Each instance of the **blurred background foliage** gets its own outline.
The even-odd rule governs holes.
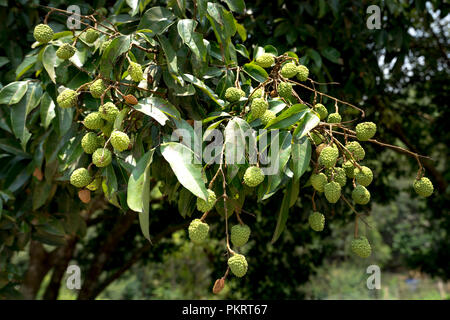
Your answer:
[[[186,221],[178,215],[176,201],[167,202],[154,201],[151,229],[156,236],[153,247],[140,235],[137,219],[119,216],[117,211],[98,198],[87,209],[93,219],[75,245],[63,248],[64,264],[48,264],[50,258],[46,253],[39,259],[29,253],[55,250],[54,246],[44,245],[32,251],[33,242],[23,247],[15,243],[8,263],[0,260],[0,298],[27,298],[20,286],[29,265],[39,263],[46,266],[35,297],[39,299],[76,299],[78,293],[65,288],[64,277],[53,277],[64,272],[68,263],[77,263],[84,272],[94,267],[108,239],[122,226],[127,226],[108,253],[108,259],[101,267],[101,274],[92,293],[84,298],[113,299],[184,299],[223,298],[246,299],[440,299],[449,297],[450,255],[450,192],[449,187],[450,171],[448,166],[450,138],[448,127],[449,111],[449,4],[445,1],[402,0],[382,1],[321,0],[317,1],[247,1],[246,12],[235,17],[246,29],[247,38],[242,43],[249,49],[256,45],[272,44],[281,52],[289,50],[296,52],[310,69],[310,77],[320,82],[337,81],[340,85],[320,85],[320,90],[364,108],[367,120],[378,123],[378,139],[432,157],[433,161],[425,161],[425,173],[435,184],[435,195],[426,199],[418,199],[410,186],[418,168],[415,160],[378,146],[366,145],[366,164],[374,170],[374,182],[371,187],[372,201],[366,234],[373,245],[374,255],[367,260],[354,259],[347,249],[352,238],[353,218],[349,209],[341,204],[333,207],[321,200],[317,208],[328,216],[324,232],[318,234],[308,229],[307,218],[311,210],[311,188],[301,189],[300,196],[290,214],[286,231],[274,245],[270,243],[282,194],[261,203],[247,201],[246,210],[257,216],[242,215],[252,229],[251,240],[245,249],[250,268],[244,279],[231,278],[222,292],[216,296],[211,293],[212,283],[224,273],[223,226],[218,215],[211,217],[211,241],[205,246],[194,246],[187,240]],[[12,1],[0,0],[0,81],[2,86],[23,76],[27,71],[26,57],[31,50],[33,26],[43,21],[46,11],[41,5],[64,8],[71,4],[78,4],[84,13],[102,8],[126,21],[131,1]],[[370,264],[380,265],[382,272],[382,290],[367,290],[365,269]],[[370,30],[366,27],[367,7],[373,3],[381,8],[381,29]],[[175,8],[186,1],[161,1],[139,0],[139,15],[152,6],[161,5]],[[82,206],[74,194],[63,194],[54,206],[58,208],[65,202],[73,206]],[[63,20],[51,17],[50,23],[55,30],[64,29]],[[6,233],[1,233],[0,244],[3,251],[8,246]],[[343,113],[350,117],[352,110],[344,109]]]

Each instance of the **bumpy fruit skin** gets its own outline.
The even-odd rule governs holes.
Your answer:
[[[84,152],[88,154],[92,154],[99,146],[100,148],[99,141],[100,143],[99,138],[96,134],[92,132],[87,132],[83,137],[81,141],[82,149],[83,147]]]
[[[278,86],[278,92],[279,96],[287,100],[289,100],[292,96],[292,84],[287,82],[280,82]]]
[[[92,178],[89,172],[86,168],[81,168],[77,169],[71,174],[70,179],[70,183],[76,187],[81,188],[86,186],[91,182]]]
[[[114,122],[116,118],[119,113],[119,109],[111,102],[107,102],[99,107],[98,111],[103,119],[109,122]]]
[[[327,118],[328,114],[328,112],[326,108],[323,104],[319,103],[317,104],[315,104],[314,109],[319,115],[320,120],[323,120]]]
[[[365,155],[365,151],[359,143],[360,142],[354,141],[347,143],[345,147],[351,152],[356,161],[360,161],[364,159]]]
[[[352,240],[351,244],[351,248],[354,253],[359,256],[363,258],[368,258],[371,254],[372,251],[371,246],[367,238],[363,236],[360,237]]]
[[[94,29],[91,28],[87,30],[85,36],[85,41],[90,44],[94,42],[98,39],[99,35],[99,32]]]
[[[263,95],[263,89],[261,88],[258,89],[253,92],[253,94],[249,95],[249,99],[250,103],[253,99],[257,98],[261,98]]]
[[[361,185],[357,185],[355,189],[352,192],[352,197],[353,201],[357,204],[365,205],[366,204],[370,201],[370,193],[365,187]]]
[[[88,189],[92,191],[95,191],[101,187],[102,179],[101,177],[95,177],[93,181],[85,187]]]
[[[100,98],[106,89],[106,87],[102,79],[97,79],[99,80],[94,81],[89,87],[90,92],[93,98]]]
[[[217,198],[215,192],[212,190],[208,189],[207,191],[208,195],[207,197],[207,201],[204,200],[200,198],[197,198],[197,203],[196,201],[197,209],[198,211],[205,213],[211,210],[214,206],[215,202]]]
[[[83,123],[85,127],[92,130],[96,130],[101,128],[104,124],[104,122],[99,112],[92,112],[85,117]]]
[[[338,113],[332,113],[328,115],[328,117],[327,122],[330,123],[340,123],[342,120],[342,118],[340,114]]]
[[[308,221],[311,228],[315,231],[319,232],[323,230],[324,229],[325,221],[325,217],[322,213],[318,212],[313,212],[309,217]]]
[[[93,153],[92,158],[92,162],[98,167],[105,167],[109,165],[111,163],[112,159],[112,155],[110,151],[108,149],[104,148],[99,148]]]
[[[345,170],[345,174],[346,174],[348,178],[355,178],[354,171],[355,168],[353,164],[349,159],[342,164],[343,169]]]
[[[130,64],[128,68],[128,72],[131,77],[133,81],[138,82],[144,80],[142,66],[139,64],[134,62],[130,62]]]
[[[264,114],[260,118],[263,125],[267,125],[270,121],[276,118],[276,114],[272,111],[270,110],[266,110]]]
[[[246,273],[248,269],[248,264],[246,260],[245,256],[244,256],[240,254],[234,254],[233,256],[228,259],[228,267],[229,265],[231,271],[235,276],[239,277],[243,277]]]
[[[246,169],[243,179],[245,184],[250,187],[255,187],[264,181],[264,174],[261,169],[255,166],[252,166]]]
[[[331,203],[336,203],[339,199],[341,195],[341,185],[338,183],[334,181],[330,181],[332,182],[325,184],[324,189],[324,193],[327,200]]]
[[[312,175],[310,179],[312,185],[315,190],[319,192],[324,192],[324,187],[327,182],[327,178],[325,174],[321,172],[322,173],[314,174]]]
[[[297,65],[297,79],[301,81],[306,81],[308,77],[309,73],[309,69],[307,67],[303,65],[299,65],[298,67]]]
[[[65,43],[61,46],[60,46],[56,52],[57,57],[63,60],[65,60],[69,59],[75,54],[76,50],[77,49],[73,46],[67,43]]]
[[[251,231],[248,225],[243,225],[237,224],[239,225],[234,225],[231,229],[231,234],[230,236],[232,244],[237,247],[241,247],[247,243],[250,235]]]
[[[197,244],[201,243],[207,238],[209,230],[209,225],[203,222],[199,219],[194,219],[190,224],[188,228],[189,237],[191,241]]]
[[[297,73],[297,67],[294,63],[290,62],[288,63],[287,63],[282,67],[280,72],[282,76],[286,78],[290,78],[294,77]]]
[[[256,58],[255,63],[259,66],[263,68],[268,68],[272,66],[275,62],[274,56],[273,55],[268,53],[265,53]]]
[[[330,171],[327,173],[330,178],[333,173],[333,181],[335,181],[340,184],[341,187],[345,186],[346,182],[347,179],[346,174],[344,169],[340,167],[335,167],[331,169],[327,169]]]
[[[423,197],[428,197],[432,195],[434,188],[432,183],[427,177],[423,177],[419,180],[415,180],[413,184],[414,189],[417,194]]]
[[[69,108],[75,106],[77,102],[77,95],[76,91],[69,89],[64,89],[57,97],[57,101],[58,105],[62,108]]]
[[[253,99],[250,109],[253,117],[254,119],[259,118],[265,113],[268,108],[268,103],[265,99],[261,98],[260,98]]]
[[[315,144],[317,145],[321,144],[324,140],[324,138],[322,134],[318,133],[310,132],[311,138],[314,143]]]
[[[114,130],[111,134],[111,143],[114,149],[120,152],[124,151],[124,150],[128,149],[130,142],[130,140],[127,134],[123,132],[116,130]]]
[[[106,50],[111,43],[113,39],[109,39],[111,40],[107,40],[102,43],[101,50],[103,53]]]
[[[373,178],[373,174],[371,169],[365,166],[361,166],[361,169],[357,168],[354,169],[355,179],[356,177],[356,182],[361,185],[367,187],[372,182]]]
[[[232,87],[228,87],[225,93],[225,99],[230,102],[236,102],[240,100],[240,98],[245,96],[245,92],[242,90],[238,88]]]
[[[366,141],[370,139],[375,135],[376,131],[376,124],[372,122],[365,122],[358,124],[356,127],[356,135],[358,140],[362,141]]]
[[[33,35],[36,41],[40,43],[47,43],[52,40],[54,33],[50,26],[49,26],[45,24],[38,24],[34,29]]]
[[[326,168],[330,168],[334,166],[339,155],[339,153],[338,149],[331,146],[326,146],[321,152],[319,158],[319,163],[325,167]]]
[[[110,137],[111,134],[114,129],[114,124],[111,122],[107,122],[100,128],[105,137]]]

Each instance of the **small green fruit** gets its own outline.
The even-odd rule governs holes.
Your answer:
[[[287,78],[291,78],[295,76],[297,74],[298,70],[296,65],[295,64],[295,63],[290,62],[285,64],[284,64],[280,72],[283,77]]]
[[[232,242],[234,246],[239,247],[241,247],[247,243],[250,235],[251,231],[248,225],[244,225],[238,224],[239,225],[234,225],[231,229],[231,233],[230,237]]]
[[[263,171],[259,168],[255,166],[250,166],[252,167],[247,168],[244,174],[244,178],[243,179],[245,184],[250,187],[255,187],[261,183],[262,183],[264,179],[264,175]]]
[[[89,87],[90,92],[93,98],[100,98],[103,94],[106,89],[106,87],[102,79],[98,79],[92,83]]]
[[[97,148],[101,146],[100,144],[99,146],[99,138],[96,134],[92,132],[87,132],[83,137],[81,141],[82,149],[83,147],[84,152],[88,154],[92,154]]]
[[[315,212],[310,215],[308,220],[309,222],[310,227],[315,231],[319,232],[323,230],[324,229],[325,221],[325,217],[322,213],[318,212]]]
[[[432,182],[426,177],[422,177],[421,179],[417,180],[414,181],[413,185],[415,192],[419,195],[423,197],[427,197],[431,196],[434,190],[434,188]]]
[[[325,184],[324,189],[324,193],[327,200],[331,203],[336,203],[339,199],[341,195],[341,185],[338,183],[334,181],[330,181],[332,182]]]
[[[38,24],[34,29],[33,35],[36,41],[40,43],[47,43],[52,40],[54,33],[51,27],[46,24]]]
[[[209,225],[203,222],[199,219],[194,219],[190,224],[188,228],[189,237],[193,243],[198,244],[202,243],[207,238],[209,230]]]
[[[263,95],[263,88],[260,88],[256,90],[249,96],[249,100],[250,102],[254,99],[257,98],[261,98]]]
[[[366,258],[370,256],[372,251],[371,246],[367,238],[363,236],[360,237],[352,240],[351,244],[351,248],[354,253],[359,256],[363,258]]]
[[[69,89],[64,89],[57,97],[57,101],[58,105],[62,108],[69,108],[75,106],[77,103],[77,92],[73,90]]]
[[[111,40],[107,40],[102,43],[101,50],[103,52],[108,48],[111,43],[113,39],[109,39]]]
[[[339,153],[338,149],[331,146],[326,146],[321,152],[319,156],[319,164],[324,166],[326,168],[330,168],[334,166],[336,162],[339,155]]]
[[[114,149],[120,152],[124,151],[124,150],[128,149],[130,142],[130,140],[127,134],[123,132],[116,130],[114,130],[111,134],[111,143]]]
[[[103,119],[109,122],[114,122],[116,118],[119,113],[119,109],[111,102],[106,102],[106,103],[100,106],[98,110],[102,118]]]
[[[278,86],[278,92],[279,96],[289,101],[291,99],[292,95],[292,84],[287,82],[280,82]]]
[[[244,255],[238,254],[234,254],[233,256],[228,259],[228,267],[229,265],[231,271],[235,276],[239,277],[243,277],[247,272],[248,268],[248,264]]]
[[[90,28],[86,31],[85,37],[85,41],[90,44],[96,41],[99,36],[99,32],[97,30]]]
[[[92,178],[89,172],[86,168],[81,168],[77,169],[71,174],[70,179],[70,183],[76,187],[81,188],[86,186],[91,182]]]
[[[304,65],[301,65],[297,66],[297,79],[300,81],[306,81],[308,77],[309,73],[309,69],[305,66]]]
[[[239,101],[241,97],[245,97],[245,92],[242,90],[238,88],[233,87],[229,87],[225,92],[225,99],[230,102],[235,102]]]
[[[276,114],[272,111],[270,110],[266,110],[264,114],[260,118],[263,125],[267,125],[270,121],[276,118]]]
[[[343,169],[344,169],[346,174],[348,178],[355,178],[354,171],[355,168],[353,164],[349,159],[342,164]]]
[[[251,107],[250,106],[251,113],[253,118],[259,118],[265,113],[268,108],[268,103],[265,99],[261,98],[256,98],[252,100]]]
[[[310,177],[311,184],[316,191],[320,192],[324,192],[324,187],[327,182],[327,178],[325,174],[321,172],[322,173],[314,174]]]
[[[370,139],[375,135],[376,131],[376,124],[372,122],[365,122],[358,124],[356,127],[356,135],[358,140],[362,141],[366,141]]]
[[[128,69],[128,72],[131,77],[133,81],[138,82],[144,80],[142,66],[139,64],[134,62],[130,62]]]
[[[339,167],[333,167],[335,168],[328,169],[327,175],[330,177],[331,177],[333,173],[333,181],[335,181],[341,185],[341,187],[345,186],[346,182],[347,179],[345,170],[343,168]]]
[[[255,63],[259,66],[263,68],[268,68],[272,66],[275,62],[274,56],[273,55],[268,53],[265,53],[256,58]]]
[[[373,178],[373,174],[371,169],[365,166],[362,166],[361,169],[357,168],[354,169],[355,179],[356,177],[356,182],[361,185],[367,187],[372,182]]]
[[[320,120],[322,120],[326,119],[328,115],[328,111],[326,107],[323,104],[319,103],[317,105],[316,103],[313,109],[313,110],[317,112],[319,115]]]
[[[109,165],[111,163],[112,159],[112,155],[110,151],[108,149],[104,148],[99,148],[93,153],[92,158],[92,163],[98,167],[105,167]]]
[[[319,133],[311,132],[310,133],[311,138],[314,143],[314,144],[318,145],[325,141],[323,135]]]
[[[328,115],[327,123],[328,122],[329,123],[340,123],[342,120],[341,115],[338,113],[332,113]]]
[[[60,46],[56,52],[57,57],[63,60],[65,60],[69,59],[75,54],[76,50],[77,49],[73,46],[67,43],[65,43],[61,46]]]
[[[357,185],[355,189],[352,192],[352,197],[353,201],[357,204],[365,205],[366,204],[370,201],[370,193],[365,187],[361,185]]]
[[[92,130],[96,130],[101,128],[104,124],[104,122],[99,112],[92,112],[85,117],[83,123],[85,127]]]
[[[211,210],[214,206],[217,198],[215,192],[212,190],[208,189],[207,191],[208,195],[207,197],[207,201],[206,201],[201,198],[197,198],[197,203],[196,201],[197,209],[198,211],[205,213]]]
[[[347,143],[345,146],[347,149],[353,156],[356,161],[360,161],[364,159],[365,155],[365,152],[361,145],[357,141],[354,141]]]

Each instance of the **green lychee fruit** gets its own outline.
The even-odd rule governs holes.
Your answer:
[[[313,132],[310,132],[311,139],[314,143],[314,144],[318,145],[322,143],[323,141],[324,143],[324,138],[322,134]]]
[[[94,191],[98,190],[101,186],[102,182],[102,178],[98,176],[94,178],[94,179],[90,184],[86,186],[86,188],[92,191]]]
[[[103,119],[109,122],[114,122],[116,118],[120,111],[119,110],[112,102],[106,102],[106,103],[100,106],[98,110],[102,118]]]
[[[370,201],[370,193],[365,187],[361,185],[357,185],[352,192],[352,197],[353,201],[357,204],[365,205],[366,204]]]
[[[241,97],[245,97],[245,92],[242,90],[238,88],[232,87],[230,87],[226,89],[225,94],[225,99],[230,102],[235,102],[239,101]]]
[[[415,192],[419,195],[423,197],[428,197],[432,195],[434,188],[432,182],[426,177],[422,177],[421,179],[417,180],[414,181],[413,185]]]
[[[328,113],[327,109],[323,104],[319,103],[317,105],[316,103],[313,109],[315,111],[319,114],[319,119],[322,120],[326,119],[328,115]]]
[[[133,81],[138,82],[144,80],[142,66],[139,64],[134,62],[130,62],[129,66],[127,70]]]
[[[291,78],[295,76],[297,74],[298,70],[296,65],[295,64],[295,63],[290,62],[285,64],[284,64],[280,72],[283,77],[287,78]]]
[[[99,138],[96,134],[92,132],[87,132],[83,137],[81,141],[82,149],[83,147],[84,152],[88,154],[92,154],[95,150],[101,146],[99,143]]]
[[[92,83],[89,87],[90,92],[93,98],[100,98],[103,94],[106,89],[106,87],[102,79],[98,79]]]
[[[193,243],[198,244],[202,243],[207,237],[208,235],[209,230],[209,226],[208,224],[203,222],[199,219],[194,219],[190,224],[188,228],[189,237]]]
[[[347,143],[345,146],[347,150],[351,153],[356,161],[360,161],[364,159],[365,155],[365,152],[361,145],[357,141],[354,141]]]
[[[57,57],[63,60],[65,60],[69,59],[75,54],[76,50],[77,49],[73,46],[67,43],[65,43],[61,46],[60,46],[56,52]]]
[[[101,128],[104,124],[104,122],[99,112],[92,112],[85,117],[83,123],[85,127],[92,130],[96,130]]]
[[[309,73],[309,69],[305,66],[304,65],[301,65],[297,66],[297,79],[300,81],[306,81],[308,77]]]
[[[351,248],[354,253],[359,256],[363,258],[366,258],[370,256],[372,251],[371,246],[367,238],[363,236],[359,236],[361,237],[352,240],[351,244]]]
[[[341,187],[345,186],[346,182],[347,179],[345,170],[343,168],[339,167],[333,167],[335,168],[327,169],[327,174],[330,178],[331,177],[333,173],[333,181],[334,181],[338,182],[341,186]]]
[[[124,151],[124,150],[128,149],[130,142],[130,140],[127,134],[123,132],[116,130],[114,130],[111,134],[110,140],[112,145],[114,149],[120,152]]]
[[[356,182],[361,185],[367,187],[372,182],[373,178],[373,174],[371,169],[365,166],[361,166],[361,169],[357,168],[354,169],[355,179],[356,177]]]
[[[58,105],[62,108],[69,108],[75,106],[77,103],[77,92],[68,88],[64,90],[57,96],[57,101]]]
[[[362,141],[366,141],[370,139],[375,135],[376,131],[376,124],[372,122],[362,122],[364,123],[359,123],[356,127],[356,135],[358,140]]]
[[[253,99],[253,100],[250,108],[252,116],[254,119],[259,118],[265,113],[268,108],[268,103],[265,99],[261,98],[260,98]]]
[[[325,168],[329,168],[334,166],[339,155],[339,152],[337,148],[333,148],[332,146],[326,146],[321,152],[319,156],[319,164],[324,166]]]
[[[262,183],[264,179],[264,175],[263,170],[255,166],[250,166],[252,167],[247,168],[244,174],[244,175],[243,179],[245,184],[250,187],[255,187],[261,183]]]
[[[311,214],[308,219],[310,227],[315,231],[321,231],[324,229],[325,221],[325,217],[322,213],[318,212],[315,212]]]
[[[324,193],[327,200],[331,203],[336,203],[339,199],[341,195],[341,185],[338,183],[334,181],[332,181],[324,185]]]
[[[98,167],[105,167],[109,165],[111,163],[112,159],[112,155],[110,151],[108,149],[104,148],[99,148],[93,153],[92,158],[92,163]]]
[[[98,39],[99,35],[99,32],[97,30],[90,28],[86,31],[85,36],[85,41],[90,44],[94,42]]]
[[[235,247],[241,247],[247,243],[250,235],[251,231],[248,225],[244,225],[238,224],[239,225],[234,225],[231,229],[231,241]]]
[[[267,125],[270,121],[276,118],[276,114],[272,111],[270,110],[266,110],[264,114],[260,118],[263,125]]]
[[[349,159],[342,164],[343,169],[344,169],[346,174],[348,178],[354,178],[354,170],[355,168],[353,164]]]
[[[275,62],[274,56],[273,55],[268,53],[265,53],[256,58],[255,63],[259,66],[263,68],[268,68],[272,66]]]
[[[92,178],[89,172],[86,168],[81,168],[74,170],[70,177],[70,183],[73,185],[78,188],[82,188],[86,186],[91,182]]]
[[[197,209],[198,211],[205,213],[211,210],[214,206],[217,198],[215,192],[212,190],[208,189],[207,192],[208,193],[207,197],[207,201],[206,201],[201,198],[197,198],[197,203],[196,201]]]
[[[263,88],[260,88],[256,89],[249,97],[249,99],[250,103],[253,99],[257,98],[261,98],[263,95]]]
[[[324,187],[327,182],[327,178],[325,174],[321,172],[321,173],[316,174],[312,174],[311,179],[310,177],[311,184],[316,191],[320,192],[324,192]]]
[[[47,43],[52,40],[54,33],[51,27],[46,24],[38,24],[34,29],[33,35],[36,41],[40,43]]]
[[[330,123],[340,123],[342,120],[342,118],[340,114],[338,113],[332,113],[328,115],[328,117],[327,122]]]
[[[289,101],[291,99],[292,95],[292,84],[287,82],[280,82],[278,86],[278,92],[279,96]]]
[[[240,254],[234,254],[233,256],[228,259],[228,267],[229,265],[231,271],[235,276],[239,277],[243,277],[247,272],[248,268],[248,264],[244,255]]]

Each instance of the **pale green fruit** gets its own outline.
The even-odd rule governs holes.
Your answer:
[[[313,109],[313,110],[317,112],[319,115],[320,120],[323,120],[327,118],[328,114],[327,108],[322,104],[320,103],[317,104],[316,103]]]
[[[343,168],[339,167],[333,167],[335,168],[327,169],[327,175],[331,178],[332,173],[333,175],[333,181],[334,181],[338,182],[341,186],[341,187],[345,186],[346,182],[347,179],[345,170]]]
[[[98,167],[105,167],[109,165],[111,163],[112,159],[112,155],[110,151],[108,149],[104,148],[99,148],[93,153],[92,158],[92,163]]]
[[[233,256],[228,259],[228,267],[229,265],[231,271],[235,276],[239,277],[243,277],[247,272],[248,268],[248,264],[244,255],[238,254],[234,254]]]
[[[321,231],[324,229],[325,221],[325,217],[322,213],[318,212],[313,212],[309,217],[308,221],[311,228],[315,231]]]
[[[84,152],[88,154],[92,154],[95,150],[101,146],[99,143],[99,138],[96,134],[92,132],[87,132],[83,137],[81,141],[82,149],[83,147]]]
[[[197,244],[204,242],[208,235],[209,229],[209,225],[203,222],[199,219],[194,219],[190,224],[188,228],[189,237],[191,241]]]
[[[57,101],[58,105],[62,108],[69,108],[77,105],[77,92],[73,90],[69,89],[64,89],[57,97]]]
[[[274,112],[270,110],[266,110],[264,114],[260,118],[263,125],[267,125],[270,121],[276,118],[276,116]]]
[[[253,117],[254,119],[259,118],[265,113],[268,108],[268,103],[265,99],[261,98],[260,98],[253,99],[250,109]]]
[[[197,203],[196,201],[197,209],[198,210],[204,213],[209,211],[214,207],[216,199],[216,195],[213,190],[208,189],[207,191],[208,195],[207,197],[207,201],[206,201],[201,198],[197,198]]]
[[[287,82],[280,82],[278,86],[278,92],[279,96],[287,100],[289,100],[292,96],[292,84]]]
[[[249,100],[250,102],[254,99],[257,98],[261,98],[263,95],[263,88],[260,88],[256,90],[249,96]]]
[[[295,76],[297,74],[298,70],[296,65],[295,64],[295,63],[290,62],[285,64],[284,64],[280,72],[283,77],[287,78],[291,78]]]
[[[334,181],[332,181],[324,185],[324,193],[327,200],[331,203],[335,203],[340,199],[341,193],[341,188],[340,184]]]
[[[233,245],[237,247],[241,247],[247,243],[250,235],[251,231],[248,225],[244,225],[238,224],[239,225],[234,225],[231,229],[231,233],[230,238]]]
[[[364,159],[365,155],[365,152],[361,145],[357,141],[354,141],[347,143],[345,146],[347,149],[353,156],[356,161],[360,161]]]
[[[265,53],[256,58],[255,63],[259,66],[263,68],[268,68],[272,66],[275,62],[274,56],[273,55],[268,53]]]
[[[359,256],[363,258],[366,258],[370,256],[372,251],[371,246],[367,238],[363,236],[360,237],[352,240],[351,244],[351,248],[354,253]]]
[[[71,174],[70,179],[70,183],[76,187],[81,188],[86,186],[91,182],[92,178],[89,172],[86,168],[81,168],[77,169]]]
[[[90,44],[94,42],[98,39],[99,35],[99,32],[97,30],[90,28],[86,31],[85,37],[85,41]]]
[[[325,174],[321,172],[322,173],[314,174],[312,175],[310,179],[311,180],[311,184],[316,191],[320,192],[324,192],[324,187],[327,182],[327,178]]]
[[[309,73],[309,69],[307,67],[303,65],[299,65],[298,67],[297,65],[297,79],[301,81],[306,81],[308,77]]]
[[[225,93],[225,99],[230,102],[235,102],[239,101],[241,97],[245,97],[245,92],[242,90],[238,88],[232,87],[228,87]]]
[[[138,82],[144,80],[142,66],[139,64],[134,62],[130,62],[128,69],[128,72],[131,77],[133,81]]]
[[[255,187],[261,183],[262,183],[264,179],[264,175],[263,171],[259,168],[255,166],[250,166],[252,167],[247,168],[244,174],[244,178],[243,179],[245,184],[250,187]]]
[[[365,205],[366,204],[370,201],[370,193],[365,187],[361,185],[357,185],[355,189],[352,192],[352,197],[353,201],[357,204]]]
[[[34,29],[33,35],[36,40],[40,43],[47,43],[52,40],[54,33],[51,27],[45,24],[38,24]]]
[[[356,182],[361,185],[367,187],[372,182],[373,178],[373,174],[371,169],[365,166],[362,166],[361,169],[357,168],[354,169],[355,179],[356,177]]]
[[[60,46],[56,52],[57,57],[63,60],[65,60],[69,59],[75,54],[76,50],[77,49],[73,46],[67,43],[65,43],[61,46]]]
[[[348,178],[354,178],[354,170],[355,168],[353,164],[349,159],[342,164],[343,169],[344,169],[346,174]]]
[[[102,43],[101,50],[103,52],[108,48],[111,43],[113,39],[109,39],[111,40],[107,40]]]
[[[319,156],[319,164],[324,166],[325,168],[329,168],[334,166],[339,155],[339,153],[338,149],[331,146],[326,146],[321,152]]]
[[[101,128],[104,124],[104,122],[99,112],[92,112],[85,117],[83,123],[85,127],[92,130],[96,130]]]
[[[127,134],[123,132],[116,130],[114,130],[111,134],[111,144],[115,150],[121,152],[129,148],[130,140]]]
[[[92,83],[89,87],[90,92],[93,98],[100,98],[103,94],[106,89],[106,87],[102,79],[98,79]]]
[[[114,122],[116,118],[120,111],[119,110],[112,102],[106,102],[106,103],[100,106],[98,110],[102,118],[103,119],[109,122]]]
[[[434,190],[434,188],[432,182],[426,177],[422,177],[421,179],[417,180],[414,181],[413,185],[415,192],[419,195],[423,197],[427,197],[431,196]]]
[[[328,115],[327,123],[328,122],[329,123],[340,123],[342,120],[341,115],[338,113],[332,113]]]
[[[356,135],[358,140],[362,141],[366,141],[370,139],[375,135],[376,131],[376,124],[372,122],[365,122],[358,124],[356,127]]]

